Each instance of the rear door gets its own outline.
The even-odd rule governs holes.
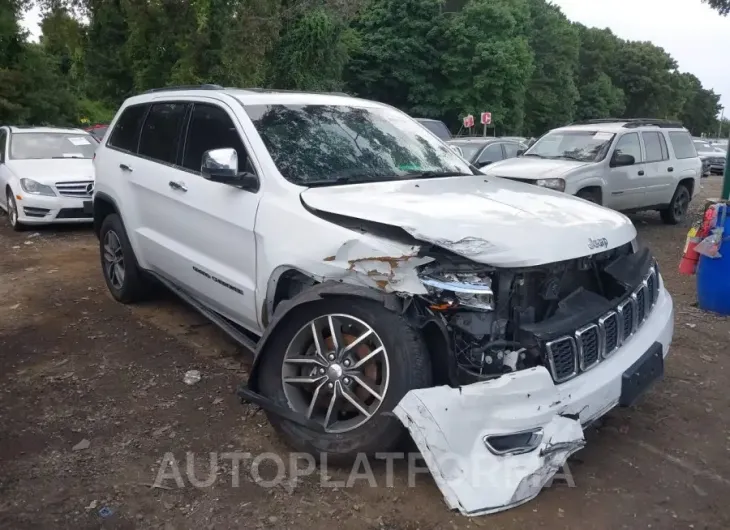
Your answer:
[[[618,139],[611,155],[611,161],[619,154],[630,155],[634,157],[635,162],[632,166],[615,167],[610,163],[606,180],[609,193],[604,193],[604,201],[606,206],[619,210],[626,210],[641,207],[644,203],[644,189],[645,167],[641,141],[638,132],[631,132],[625,134]]]
[[[665,204],[671,197],[674,191],[674,167],[670,164],[667,145],[663,133],[658,131],[643,131],[641,134],[646,158],[645,163],[645,202],[644,206]]]

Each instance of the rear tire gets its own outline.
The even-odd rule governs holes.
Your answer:
[[[690,191],[685,185],[681,184],[677,188],[670,204],[668,207],[660,211],[660,213],[662,220],[665,224],[674,225],[679,224],[685,217],[687,213],[691,199]]]
[[[290,316],[279,324],[264,352],[259,369],[259,386],[261,393],[282,406],[298,411],[323,425],[327,424],[332,432],[318,433],[282,418],[274,413],[266,413],[275,430],[296,450],[306,452],[319,459],[322,453],[327,453],[328,462],[336,465],[350,462],[360,453],[370,454],[396,449],[407,432],[398,419],[390,413],[409,390],[431,386],[432,380],[431,361],[421,335],[400,316],[384,308],[382,304],[368,299],[336,297],[315,302],[294,310]],[[380,382],[380,387],[371,384],[383,398],[378,402],[363,387],[350,380],[350,386],[346,386],[347,377],[358,364],[357,360],[372,356],[377,344],[381,344],[383,358],[375,357],[361,368],[360,378],[370,383]],[[322,365],[303,366],[291,377],[292,353],[295,359],[321,359],[316,353],[316,340],[306,335],[312,327],[320,326],[319,322],[326,322],[319,334],[325,361]],[[345,344],[357,343],[349,352],[342,352],[331,345],[332,328],[326,325],[329,316],[333,316]],[[284,383],[284,378],[295,380],[302,375],[313,375],[318,380],[312,384]],[[345,390],[358,399],[363,409],[372,414],[369,418],[344,398]],[[331,372],[339,366],[345,369],[341,379],[335,379]],[[368,340],[354,341],[353,337],[364,335],[362,330],[370,328]],[[346,326],[351,323],[365,325],[355,332]],[[369,371],[374,363],[377,376]],[[382,375],[384,365],[388,376]],[[333,419],[330,415],[330,410],[335,411]]]
[[[579,191],[576,195],[577,197],[588,201],[601,206],[601,193],[597,190],[584,189]]]
[[[117,301],[127,304],[142,300],[146,289],[146,283],[139,268],[132,248],[120,217],[116,214],[110,214],[104,220],[101,227],[99,240],[102,271],[105,282],[111,294]]]

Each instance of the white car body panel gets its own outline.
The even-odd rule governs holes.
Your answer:
[[[625,244],[636,237],[636,231],[631,222],[622,214],[569,197],[564,194],[514,181],[477,176],[352,185],[310,189],[302,193],[303,203],[318,210],[401,227],[417,239],[435,244],[478,262],[503,267],[531,266],[589,255]],[[607,239],[607,246],[591,248],[590,240]]]
[[[458,388],[442,387],[412,390],[403,398],[394,411],[412,435],[449,507],[467,515],[477,515],[496,512],[518,505],[535,497],[571,454],[584,445],[582,426],[599,418],[618,404],[622,389],[622,377],[625,371],[656,342],[661,343],[663,357],[668,355],[673,332],[674,315],[673,302],[662,283],[657,303],[641,329],[610,357],[580,376],[556,386],[544,366],[512,373],[495,379]],[[543,442],[538,449],[525,454],[498,456],[488,451],[483,441],[485,436],[513,433],[536,428],[544,428]],[[543,455],[550,446],[557,444],[560,450]]]

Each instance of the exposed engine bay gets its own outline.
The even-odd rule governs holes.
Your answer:
[[[580,369],[561,365],[570,360],[555,358],[551,367],[544,346],[560,335],[572,336],[588,323],[597,363],[609,340],[618,342],[618,334],[622,324],[613,310],[638,287],[654,263],[647,249],[634,251],[633,242],[614,249],[582,258],[522,269],[501,269],[479,264],[443,251],[434,261],[422,267],[419,274],[429,293],[418,297],[425,304],[423,309],[441,321],[448,333],[456,366],[457,384],[461,385],[494,378],[509,373],[541,365],[549,368],[557,382],[565,378],[563,372],[575,375]],[[604,314],[614,315],[607,328],[595,326],[595,333],[589,323],[600,320]],[[573,344],[570,351],[563,347],[566,359],[575,353]],[[635,329],[637,322],[630,326],[627,333]],[[647,314],[646,307],[640,313]]]

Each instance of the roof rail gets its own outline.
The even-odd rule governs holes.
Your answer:
[[[159,92],[167,91],[190,90],[224,90],[224,87],[216,84],[203,84],[199,85],[184,85],[164,87],[149,89],[143,92],[143,94]]]
[[[302,90],[280,89],[269,88],[253,87],[248,87],[244,88],[238,88],[236,89],[253,92],[268,93],[307,93],[312,94],[335,95],[340,96],[351,97],[350,94],[343,92],[317,91],[315,90]]]
[[[683,128],[683,124],[681,122],[663,119],[645,118],[606,118],[604,119],[593,119],[580,121],[572,124],[573,125],[619,123],[623,123],[623,128],[633,128],[645,126],[653,126],[665,128]]]

